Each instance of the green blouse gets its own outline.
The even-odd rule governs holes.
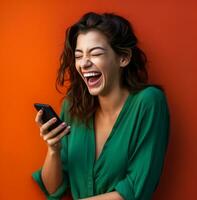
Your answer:
[[[62,185],[53,194],[49,195],[43,184],[41,177],[41,172],[42,168],[33,173],[33,177],[45,194],[48,200],[56,200],[61,199],[69,186],[74,200],[93,196],[109,192],[116,191],[122,196],[124,200],[150,200],[152,195],[158,184],[162,171],[166,149],[168,144],[169,128],[169,111],[165,95],[160,89],[151,86],[135,94],[130,94],[127,98],[106,142],[98,159],[95,158],[95,144],[94,121],[93,116],[90,122],[90,127],[88,128],[82,123],[69,119],[68,114],[68,102],[64,101],[60,115],[61,119],[67,122],[71,125],[71,133],[63,137],[62,141],[61,157],[63,166],[64,178]]]

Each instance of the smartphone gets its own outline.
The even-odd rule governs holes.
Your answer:
[[[34,102],[34,106],[37,111],[41,110],[41,109],[43,110],[42,119],[41,119],[43,124],[47,122],[49,120],[54,117],[58,120],[48,128],[48,131],[50,131],[57,127],[58,126],[63,122],[59,117],[54,110],[49,104],[35,103]],[[60,131],[61,133],[66,127]]]

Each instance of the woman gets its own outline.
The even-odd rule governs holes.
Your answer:
[[[66,75],[69,79],[69,88],[63,102],[60,117],[65,122],[48,133],[47,128],[54,123],[56,119],[52,119],[41,125],[42,110],[38,112],[35,120],[40,127],[40,133],[49,148],[43,167],[32,175],[49,199],[60,199],[70,187],[73,199],[100,200],[150,200],[158,184],[162,170],[168,141],[169,123],[169,111],[164,93],[160,87],[148,84],[148,75],[145,67],[146,57],[142,50],[137,46],[138,42],[130,23],[123,17],[108,13],[100,14],[90,12],[84,15],[78,22],[67,29],[65,45],[61,58],[61,65],[58,72],[57,85],[64,85]],[[69,126],[63,131],[57,133],[65,128],[67,122]]]

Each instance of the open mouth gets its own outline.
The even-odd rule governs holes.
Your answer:
[[[100,84],[100,82],[102,75],[100,72],[85,72],[87,73],[83,73],[83,75],[87,82],[88,86],[92,87],[97,85],[99,82]]]

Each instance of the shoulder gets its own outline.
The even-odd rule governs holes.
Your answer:
[[[167,104],[166,96],[164,92],[160,89],[154,86],[150,86],[140,91],[136,94],[136,101],[143,106],[148,107],[150,106],[151,107]]]
[[[149,101],[149,100],[153,101],[165,99],[165,95],[163,91],[160,89],[154,86],[150,86],[144,89],[139,92],[139,98],[144,100],[145,102],[145,100]]]

